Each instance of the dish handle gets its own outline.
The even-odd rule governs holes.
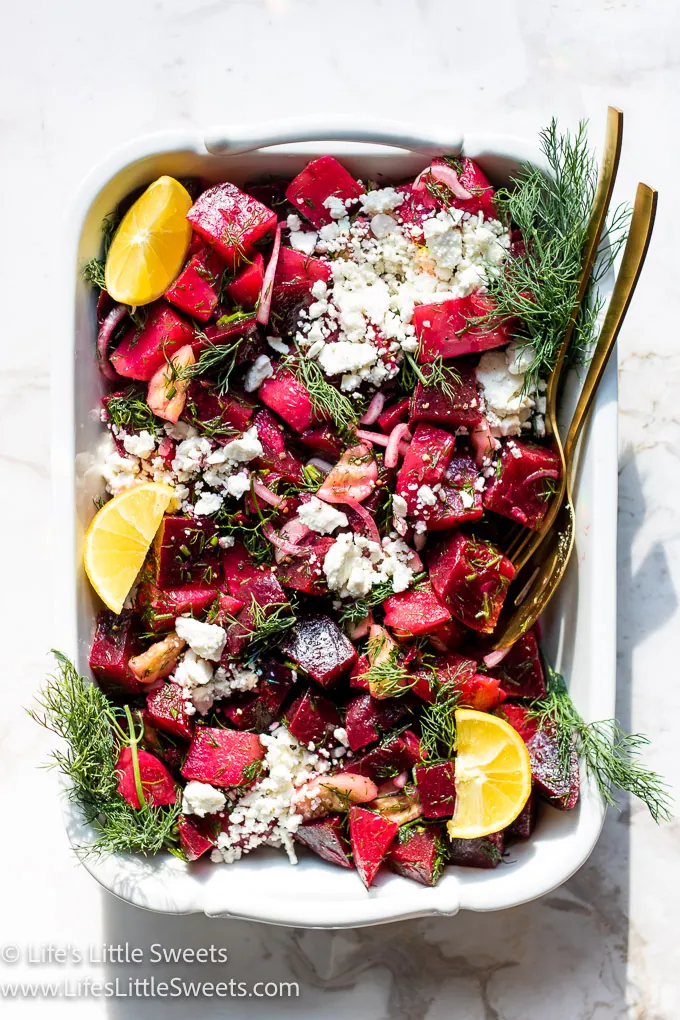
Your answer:
[[[374,123],[358,123],[354,119],[312,122],[305,120],[291,120],[250,126],[216,127],[207,131],[204,140],[206,150],[212,155],[234,155],[285,143],[327,141],[342,141],[384,145],[408,150],[429,156],[449,154],[459,154],[463,146],[463,136],[452,131],[441,132],[435,129],[415,132],[406,125],[391,121],[381,121]]]

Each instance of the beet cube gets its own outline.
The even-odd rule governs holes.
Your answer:
[[[482,711],[491,711],[497,707],[504,698],[500,688],[500,682],[497,677],[477,672],[477,665],[475,661],[454,653],[447,656],[439,666],[439,676],[441,681],[445,683],[452,683],[460,693],[460,705]]]
[[[226,655],[237,656],[251,643],[257,628],[256,618],[262,614],[265,620],[281,609],[290,605],[275,575],[268,572],[263,572],[251,580],[243,582],[239,591],[239,597],[244,601],[244,606],[238,613],[234,622],[229,625],[227,632],[227,640]]]
[[[215,253],[205,246],[203,250],[193,255],[172,285],[165,293],[165,299],[189,315],[203,323],[207,322],[218,304],[220,286],[224,265]]]
[[[177,798],[177,784],[163,764],[153,754],[138,748],[137,755],[143,796],[146,803],[155,806],[174,804]],[[132,750],[129,746],[124,746],[120,752],[116,766],[116,771],[119,777],[117,790],[130,806],[138,810],[141,806],[134,773]]]
[[[350,673],[349,686],[353,688],[369,691],[369,682],[366,675],[370,667],[370,662],[367,655],[361,655],[356,661]]]
[[[156,633],[173,628],[175,619],[179,616],[186,615],[201,616],[218,598],[217,588],[200,585],[189,585],[164,591],[151,585],[140,591],[139,605],[146,628]]]
[[[273,211],[229,182],[224,182],[206,190],[197,200],[187,214],[187,218],[198,234],[211,244],[232,270],[248,257],[254,244],[276,228],[277,217]]]
[[[472,629],[486,633],[493,631],[515,572],[513,565],[498,549],[489,543],[455,532],[431,546],[428,557],[430,579],[436,596],[446,604],[455,617]]]
[[[509,838],[520,839],[528,839],[532,834],[535,827],[537,812],[537,799],[532,792],[524,807],[518,816],[505,831],[505,835]]]
[[[238,274],[234,280],[226,287],[226,292],[233,303],[245,309],[251,309],[255,307],[260,296],[264,279],[264,260],[261,253],[257,253],[250,264]]]
[[[419,795],[424,818],[452,817],[454,811],[456,798],[455,781],[455,766],[453,760],[436,764],[416,766],[414,770],[414,776]]]
[[[147,705],[148,715],[153,725],[162,731],[186,740],[191,740],[194,726],[192,717],[187,716],[185,712],[185,702],[183,698],[183,690],[178,684],[171,682],[166,682],[162,687],[149,693],[147,697]]]
[[[467,454],[453,456],[447,468],[438,493],[437,503],[430,507],[424,507],[420,516],[426,521],[428,530],[433,531],[449,530],[465,522],[479,519],[483,514],[482,493],[475,487],[480,475],[472,457]]]
[[[299,443],[314,452],[315,456],[327,457],[334,461],[340,457],[344,448],[344,442],[333,428],[327,425],[323,425],[304,430],[298,438]]]
[[[565,769],[560,754],[560,745],[553,727],[548,725],[537,730],[526,742],[531,762],[532,775],[535,788],[553,806],[562,810],[569,810],[574,808],[578,802],[580,786],[579,764],[576,750],[573,746]]]
[[[385,856],[398,831],[398,825],[376,812],[354,805],[349,812],[349,826],[351,847],[355,865],[366,888],[370,887]]]
[[[495,308],[491,299],[477,292],[465,297],[452,299],[435,304],[415,306],[413,319],[420,344],[418,358],[421,363],[432,362],[438,355],[446,359],[470,353],[479,353],[485,350],[506,345],[511,339],[508,323],[490,321],[484,325],[471,325],[471,320],[487,315]]]
[[[407,421],[409,417],[409,413],[411,402],[410,398],[406,397],[396,403],[389,406],[378,416],[377,423],[382,432],[389,434],[395,425]]]
[[[165,589],[173,589],[183,587],[189,584],[200,584],[210,586],[219,575],[219,561],[221,551],[218,544],[217,530],[214,523],[206,518],[199,522],[188,517],[174,516],[166,516],[163,520],[156,538],[157,572],[156,580],[159,587]]]
[[[471,867],[483,869],[494,869],[502,859],[505,847],[504,832],[497,832],[484,837],[469,839],[456,838],[448,840],[449,863],[456,866]]]
[[[537,723],[536,719],[532,718],[527,707],[516,704],[507,703],[502,706],[496,714],[505,719],[519,734],[527,744],[537,731]]]
[[[225,550],[222,555],[222,569],[225,582],[232,596],[242,600],[242,587],[245,583],[256,579],[262,575],[264,569],[256,566],[251,560],[244,546],[236,541],[233,546]]]
[[[484,507],[518,522],[531,529],[537,529],[544,518],[560,474],[560,460],[557,453],[545,447],[510,440],[505,446],[500,458],[500,470],[484,491]]]
[[[256,688],[252,691],[234,695],[222,706],[221,711],[237,729],[253,729],[259,732],[265,732],[270,724],[278,718],[281,706],[295,683],[291,669],[272,659],[258,661],[258,669],[261,678]]]
[[[456,170],[461,187],[472,194],[470,199],[461,199],[453,192],[449,191],[450,199],[449,204],[471,214],[483,213],[486,219],[497,219],[498,215],[494,202],[494,190],[488,179],[477,163],[466,157],[458,157],[456,161]],[[444,163],[443,159],[437,157],[432,162],[433,166]]]
[[[305,546],[306,551],[299,556],[286,556],[277,569],[277,575],[282,585],[309,594],[322,594],[327,591],[326,580],[323,570],[324,558],[334,543],[334,539],[330,536],[318,536]]]
[[[304,694],[297,698],[286,712],[287,728],[301,743],[306,745],[311,742],[316,745],[323,744],[331,731],[340,726],[340,718],[336,708],[330,701],[320,694],[308,689]]]
[[[352,698],[348,703],[346,708],[345,727],[350,749],[356,751],[379,739],[380,733],[372,706],[373,700],[369,693]]]
[[[404,733],[396,736],[387,737],[383,743],[350,762],[341,769],[342,772],[362,775],[379,784],[410,768],[419,760],[420,752],[418,746],[418,758],[413,759],[416,749],[413,740],[415,733],[408,739]]]
[[[408,729],[400,733],[400,738],[403,743],[403,752],[405,760],[407,764],[406,768],[411,768],[423,759],[423,754],[421,747],[420,739],[412,730]]]
[[[199,781],[221,787],[234,787],[248,785],[256,778],[257,764],[264,758],[264,748],[257,734],[247,733],[219,728],[213,728],[202,726],[196,730],[181,774],[187,779]]]
[[[216,845],[215,820],[208,817],[202,818],[191,815],[187,816],[181,815],[178,822],[178,831],[181,847],[188,861],[198,860],[201,856]]]
[[[386,862],[393,871],[405,877],[427,886],[434,886],[438,880],[443,863],[444,846],[441,838],[439,825],[419,826],[409,826],[401,829],[386,858]]]
[[[446,623],[442,624],[434,630],[430,632],[428,636],[430,644],[439,651],[446,652],[456,652],[462,645],[466,638],[467,630],[459,621],[452,619]]]
[[[283,428],[267,409],[261,409],[255,416],[254,423],[258,430],[258,437],[263,449],[263,453],[258,460],[259,464],[281,474],[286,480],[299,484],[304,481],[303,463],[290,450],[290,439],[285,433]]]
[[[474,368],[466,365],[456,365],[455,370],[459,380],[450,379],[445,391],[441,386],[425,387],[420,381],[416,387],[411,404],[409,421],[410,425],[419,422],[427,422],[454,430],[461,427],[471,429],[480,423],[482,416]]]
[[[434,631],[452,618],[450,612],[437,598],[430,584],[426,584],[417,590],[409,590],[388,597],[382,604],[385,614],[384,624],[400,636],[413,636]]]
[[[431,425],[420,423],[415,430],[397,477],[396,492],[405,499],[409,515],[424,516],[423,511],[430,508],[418,493],[422,485],[431,488],[435,485],[441,484],[453,452],[455,441],[453,435]]]
[[[97,623],[89,658],[89,666],[102,689],[109,695],[136,694],[146,688],[130,670],[128,664],[130,658],[136,651],[132,612],[124,610],[120,615],[107,610],[101,610],[97,617]]]
[[[343,832],[344,826],[344,817],[339,814],[332,814],[323,818],[303,823],[297,830],[295,834],[296,840],[311,850],[326,861],[347,868],[353,867],[350,855],[349,846]]]
[[[286,190],[286,197],[296,209],[317,228],[333,221],[329,208],[323,204],[330,196],[344,201],[352,199],[357,200],[360,195],[364,194],[365,190],[332,156],[323,156],[310,162],[305,168],[290,184]],[[355,203],[351,208],[357,208]]]
[[[192,424],[209,422],[215,426],[229,426],[237,432],[243,432],[249,427],[249,423],[254,411],[254,406],[244,398],[231,392],[226,396],[220,396],[215,385],[203,379],[192,379],[187,394],[187,400],[183,417]]]
[[[197,334],[192,345],[193,350],[196,357],[211,346],[235,346],[234,363],[237,366],[253,361],[259,355],[265,352],[265,346],[258,329],[255,312],[246,317],[241,316],[221,315],[215,324],[207,325],[201,334]]]
[[[288,369],[279,369],[274,376],[264,381],[258,389],[258,398],[271,410],[275,412],[292,428],[297,432],[302,432],[310,427],[314,419],[309,391]]]
[[[169,305],[162,301],[158,301],[149,307],[145,322],[141,328],[134,326],[127,332],[111,356],[111,363],[119,375],[138,380],[149,381],[160,367],[180,348],[192,342],[194,336],[192,327],[183,319]]]
[[[545,697],[546,689],[544,673],[535,633],[533,629],[518,639],[498,666],[490,670],[490,674],[499,678],[501,691],[509,698],[520,698],[539,699]]]
[[[332,619],[324,614],[311,614],[299,620],[290,631],[282,645],[283,653],[315,681],[325,688],[332,686],[340,676],[349,671],[357,658],[357,654],[351,643]]]
[[[309,306],[313,300],[311,292],[314,283],[318,280],[329,281],[331,276],[330,264],[319,259],[308,256],[303,253],[290,248],[281,248],[276,270],[272,295],[272,313],[276,316],[283,334],[295,333],[301,310]]]

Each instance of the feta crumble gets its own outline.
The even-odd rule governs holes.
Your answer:
[[[340,534],[324,558],[323,568],[329,590],[337,592],[341,598],[353,597],[357,598],[367,595],[374,585],[391,580],[394,593],[407,589],[413,578],[413,570],[408,564],[413,552],[401,539],[383,539],[381,544],[354,533]]]
[[[266,355],[259,355],[248,369],[244,382],[244,390],[249,393],[256,391],[265,380],[273,376],[274,370],[270,358]]]
[[[535,405],[536,392],[526,387],[526,371],[534,358],[533,349],[525,347],[520,353],[518,342],[512,342],[504,351],[492,350],[483,354],[476,369],[477,381],[482,390],[485,404],[484,412],[494,437],[520,435],[523,429],[530,426],[529,420]]]
[[[205,623],[185,616],[175,619],[175,630],[179,637],[186,641],[192,651],[202,659],[217,661],[221,658],[226,642],[226,631],[218,625]]]
[[[224,793],[210,784],[194,781],[189,781],[184,789],[182,800],[182,814],[193,814],[202,818],[209,814],[214,814],[225,809],[226,797]]]
[[[330,534],[338,528],[348,526],[348,519],[345,513],[338,510],[313,495],[310,500],[304,503],[299,507],[297,515],[304,525],[316,532],[322,534]]]

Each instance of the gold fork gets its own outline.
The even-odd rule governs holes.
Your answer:
[[[657,192],[644,184],[638,184],[630,230],[619,271],[602,328],[564,445],[565,468],[564,477],[565,487],[552,530],[521,571],[521,586],[514,598],[515,610],[502,626],[502,632],[494,635],[494,648],[503,648],[511,645],[532,627],[554,594],[563,577],[573,549],[575,535],[572,485],[578,440],[593,403],[596,392],[624,320],[644,263],[652,234],[657,204]],[[513,590],[517,592],[517,577],[513,583]]]

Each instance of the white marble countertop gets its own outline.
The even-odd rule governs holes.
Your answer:
[[[213,1001],[94,999],[17,1000],[1,1006],[3,1016],[115,1018],[349,1016],[379,1020],[616,1020],[671,1020],[680,1016],[678,938],[677,823],[657,828],[637,803],[609,815],[601,841],[588,864],[570,882],[543,900],[505,913],[419,921],[342,933],[294,931],[198,917],[160,917],[137,910],[101,892],[75,863],[64,836],[51,777],[37,769],[51,742],[23,713],[46,668],[51,632],[51,564],[48,409],[50,352],[61,327],[53,312],[60,258],[58,225],[65,204],[84,175],[106,153],[139,133],[167,127],[272,120],[282,116],[379,113],[419,124],[424,120],[532,136],[555,113],[566,125],[588,116],[598,138],[608,102],[626,111],[625,142],[617,195],[630,199],[640,179],[660,189],[659,215],[648,263],[620,342],[619,719],[654,738],[647,757],[679,789],[676,642],[680,577],[680,419],[676,405],[680,374],[680,296],[674,228],[680,148],[675,130],[680,82],[680,12],[673,0],[513,0],[490,0],[477,8],[444,0],[166,0],[120,0],[114,5],[34,0],[5,9],[0,70],[2,244],[0,262],[3,326],[0,412],[3,560],[2,610],[4,695],[0,731],[3,818],[0,947],[57,945],[75,948],[111,944],[226,947],[229,965],[175,967],[173,972],[208,979],[299,981],[300,999]],[[0,964],[0,982],[16,977],[76,979],[83,968],[33,966]],[[162,971],[150,964],[93,966],[98,977],[128,979]]]

